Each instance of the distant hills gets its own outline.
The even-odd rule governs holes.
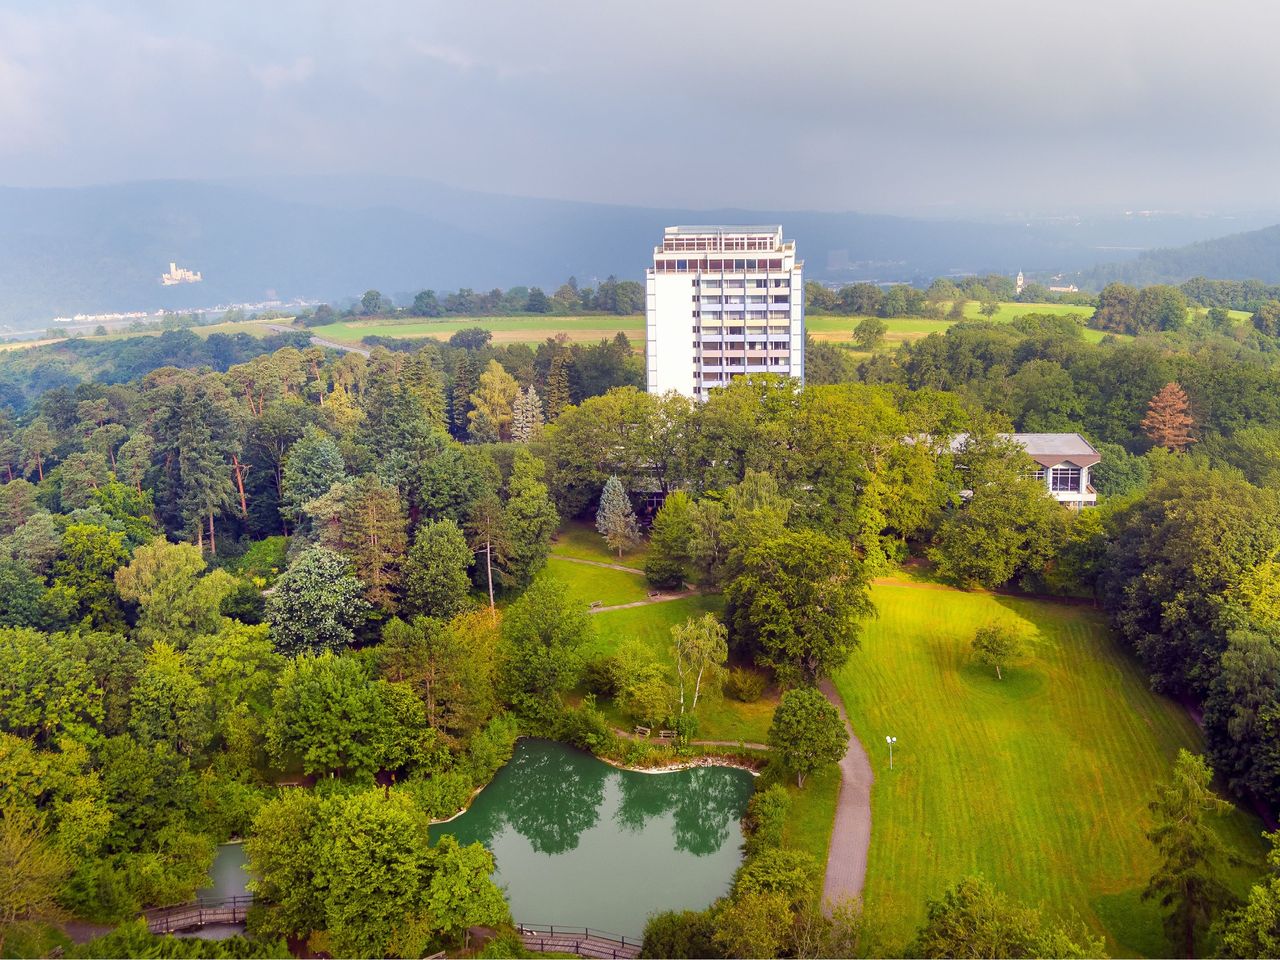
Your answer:
[[[1081,274],[1082,286],[1097,289],[1112,281],[1120,281],[1135,285],[1166,283],[1176,284],[1195,277],[1231,280],[1257,280],[1271,284],[1280,283],[1280,224],[1193,243],[1184,246],[1156,249],[1140,253],[1136,258],[1125,262],[1102,264]]]
[[[832,281],[907,281],[963,273],[1076,272],[1133,258],[1139,249],[1178,244],[1240,230],[1240,221],[1179,216],[1016,221],[932,220],[863,214],[797,211],[657,209],[515,197],[461,190],[427,181],[401,178],[307,177],[204,182],[162,181],[60,189],[0,188],[0,323],[19,329],[41,329],[52,316],[87,312],[180,309],[277,298],[342,299],[375,287],[403,302],[419,289],[493,288],[524,284],[553,288],[572,274],[588,285],[611,274],[639,279],[664,226],[676,223],[780,222],[799,245],[810,278]],[[158,278],[172,261],[203,274],[203,283],[162,287]]]

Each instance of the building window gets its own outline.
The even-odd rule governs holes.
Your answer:
[[[1055,492],[1080,492],[1081,472],[1080,467],[1070,466],[1060,466],[1052,468],[1049,475],[1050,481],[1050,489]]]

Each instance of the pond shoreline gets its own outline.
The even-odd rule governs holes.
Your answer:
[[[695,768],[716,766],[742,770],[757,779],[761,774],[761,768],[767,760],[763,758],[756,762],[741,756],[711,753],[704,753],[685,758],[672,758],[653,765],[644,766],[627,764],[620,760],[608,756],[604,756],[571,744],[551,738],[522,735],[516,739],[515,744],[527,739],[546,740],[583,752],[618,770],[654,775],[678,772]],[[487,782],[475,787],[465,805],[449,817],[430,820],[432,826],[452,822],[467,812],[476,798],[492,782],[492,778]]]
[[[742,819],[755,788],[755,771],[743,764],[752,759],[669,751],[624,751],[613,760],[550,738],[525,737],[517,744],[513,757],[469,804],[465,814],[432,824],[430,841],[449,834],[460,844],[482,843],[495,858],[495,882],[506,885],[511,914],[522,921],[618,931],[638,939],[650,912],[702,908],[727,889],[742,857]],[[624,765],[624,760],[639,761],[639,769]]]

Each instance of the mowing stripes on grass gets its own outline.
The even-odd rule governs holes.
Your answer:
[[[889,942],[904,945],[923,920],[925,902],[968,873],[980,873],[1016,897],[1063,913],[1074,909],[1091,928],[1107,936],[1113,956],[1148,950],[1157,908],[1131,895],[1143,887],[1156,862],[1145,832],[1149,822],[1147,804],[1180,746],[1203,750],[1200,734],[1178,705],[1151,693],[1138,667],[1112,639],[1100,614],[1088,608],[943,590],[880,585],[872,593],[881,615],[866,626],[862,647],[836,678],[855,731],[869,750],[875,772],[872,839],[865,896],[891,926]],[[969,645],[976,628],[993,620],[1016,621],[1036,631],[1039,638],[1027,663],[1006,670],[1003,682],[970,660]],[[1242,813],[1222,819],[1220,829],[1251,862],[1234,879],[1242,888],[1260,871],[1260,825]],[[884,736],[897,736],[894,771],[888,770]]]

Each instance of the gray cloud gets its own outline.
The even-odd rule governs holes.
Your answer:
[[[161,177],[202,177],[273,173],[365,172],[420,176],[500,192],[643,204],[914,211],[1057,210],[1083,205],[1183,209],[1280,207],[1274,171],[1280,150],[1280,63],[1269,49],[1280,25],[1280,5],[1261,0],[1085,0],[1069,5],[1003,0],[849,0],[845,2],[657,2],[311,3],[125,4],[98,2],[9,5],[0,10],[0,183],[41,185]]]

